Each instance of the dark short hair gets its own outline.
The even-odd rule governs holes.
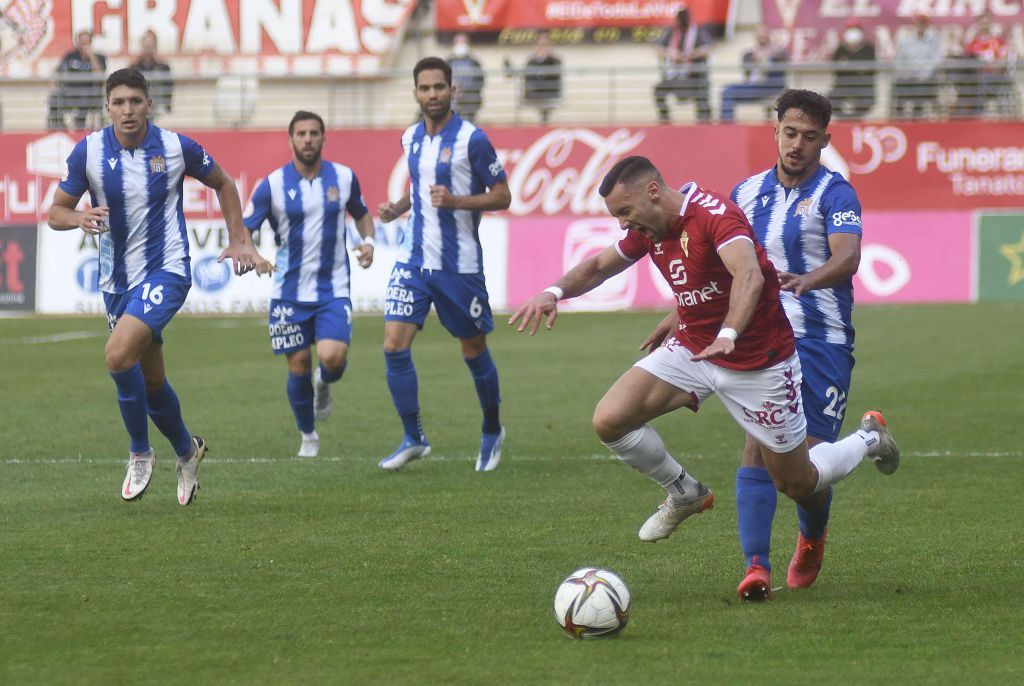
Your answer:
[[[782,121],[786,112],[790,109],[798,109],[816,121],[823,129],[828,127],[832,114],[832,106],[828,98],[812,91],[795,89],[787,89],[779,97],[775,105],[778,121]]]
[[[439,70],[443,72],[446,82],[450,87],[452,83],[452,73],[451,66],[443,59],[436,57],[425,57],[418,61],[413,69],[414,85],[418,84],[418,77],[421,72],[427,70]]]
[[[288,130],[289,136],[293,135],[295,125],[299,122],[309,120],[317,121],[319,124],[321,134],[325,134],[325,125],[323,119],[318,115],[312,112],[299,110],[295,113],[289,124]]]
[[[648,158],[641,156],[629,156],[616,163],[607,173],[601,183],[599,190],[600,197],[607,197],[618,183],[627,184],[637,181],[646,176],[653,176],[660,185],[664,185],[664,181],[659,171]]]
[[[105,88],[105,95],[108,100],[112,90],[119,86],[126,86],[130,88],[142,90],[148,99],[149,93],[147,80],[141,72],[134,68],[124,68],[115,71],[106,79]]]

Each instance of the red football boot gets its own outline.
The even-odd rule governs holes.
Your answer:
[[[788,588],[809,588],[815,581],[822,566],[827,532],[817,539],[806,539],[801,532],[798,536],[798,542],[788,570],[787,579]]]
[[[744,578],[737,588],[737,594],[742,600],[756,602],[770,600],[772,596],[770,577],[770,571],[758,564],[756,555],[752,564],[747,570]]]

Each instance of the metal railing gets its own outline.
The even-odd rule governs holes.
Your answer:
[[[739,66],[694,67],[686,83],[665,82],[655,65],[650,66],[563,67],[560,96],[541,103],[530,101],[525,95],[522,70],[488,69],[477,122],[483,125],[526,125],[548,123],[554,125],[599,125],[644,124],[659,121],[655,92],[661,87],[672,123],[696,122],[706,112],[712,121],[720,121],[724,100],[734,101],[736,121],[766,121],[779,86],[745,92],[739,101],[726,88],[744,80]],[[175,75],[172,100],[161,102],[154,116],[164,126],[189,129],[274,128],[285,125],[297,108],[318,111],[332,127],[374,128],[406,126],[418,117],[409,71],[404,69],[386,72],[372,78],[300,77],[229,75],[218,77]],[[1019,120],[1021,116],[1021,75],[1011,63],[984,64],[963,60],[945,60],[931,79],[907,83],[896,76],[890,63],[857,63],[842,68],[864,72],[836,78],[837,64],[823,63],[772,65],[783,72],[784,85],[832,94],[837,116],[873,120],[908,117],[938,120],[962,117]],[[7,78],[0,85],[0,123],[5,131],[51,128],[96,128],[106,124],[102,88],[93,81],[92,95],[77,92],[72,101],[52,79]]]

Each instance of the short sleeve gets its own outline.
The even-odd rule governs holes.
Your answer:
[[[623,238],[619,240],[616,246],[617,251],[627,260],[637,261],[646,255],[649,250],[649,241],[643,235],[636,231],[632,230],[628,230]]]
[[[87,164],[87,139],[82,139],[74,148],[68,157],[61,178],[59,188],[72,197],[80,198],[88,188],[88,179],[86,170]]]
[[[496,151],[483,130],[478,129],[471,134],[468,146],[468,157],[475,176],[481,180],[488,188],[492,188],[498,183],[507,179],[503,167],[497,157]]]
[[[820,203],[820,210],[823,216],[827,234],[840,233],[853,233],[861,237],[862,233],[861,204],[852,186],[844,181],[829,187],[823,194]]]
[[[360,185],[354,171],[352,174],[349,196],[346,206],[347,211],[355,220],[359,220],[368,213],[368,209],[362,196]]]
[[[200,144],[186,136],[178,134],[182,148],[183,155],[185,163],[185,173],[188,175],[200,180],[206,179],[215,167],[215,162]]]
[[[245,210],[243,217],[243,224],[251,231],[257,231],[271,214],[271,193],[268,179],[264,178],[257,186],[253,193],[249,203]]]

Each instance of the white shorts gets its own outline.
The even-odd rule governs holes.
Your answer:
[[[692,393],[699,404],[712,395],[717,395],[731,415],[750,436],[773,452],[781,453],[791,450],[805,440],[807,427],[800,394],[802,375],[798,356],[794,354],[784,361],[766,369],[750,371],[737,371],[724,368],[707,361],[692,361],[693,353],[674,340],[639,361],[635,365],[677,388]]]

